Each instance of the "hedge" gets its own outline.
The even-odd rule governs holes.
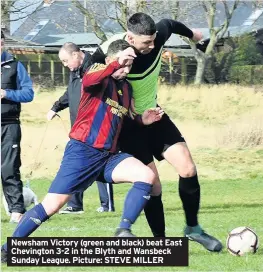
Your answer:
[[[263,84],[263,65],[245,65],[243,66],[232,66],[230,69],[228,77],[228,81],[230,82],[242,84],[246,85],[251,84]]]

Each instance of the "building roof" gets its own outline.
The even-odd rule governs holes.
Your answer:
[[[34,13],[30,15],[27,19],[13,35],[28,39],[44,46],[44,48],[54,48],[62,46],[66,42],[73,42],[86,49],[92,51],[102,42],[92,31],[89,26],[89,33],[84,33],[84,15],[72,3],[72,1],[51,1],[50,5],[41,4]],[[263,23],[263,9],[259,8],[253,11],[253,3],[249,1],[245,3],[241,2],[235,12],[231,20],[230,26],[224,37],[232,36],[232,37],[246,33],[256,31],[262,27]],[[178,20],[183,22],[190,27],[201,29],[204,37],[204,41],[209,41],[209,29],[205,18],[204,9],[193,1],[180,1],[180,6],[190,7],[186,13],[179,15]],[[166,48],[171,48],[190,49],[189,45],[177,35],[172,35],[165,45]],[[218,26],[224,22],[225,14],[222,3],[217,3],[217,12],[215,18],[215,25]],[[117,23],[113,24],[111,19],[101,17],[101,26],[105,28],[105,25],[112,29],[114,33],[121,31],[116,25]],[[153,18],[157,21],[162,18],[169,18],[170,10],[167,14],[166,7],[163,7],[163,13]],[[110,1],[102,1],[112,16],[114,16],[111,10],[113,7]],[[149,13],[154,12],[149,9]],[[108,36],[113,35],[108,32]],[[228,4],[231,5],[231,0]],[[84,2],[80,0],[79,2]]]
[[[53,47],[47,47],[41,44],[23,40],[16,37],[11,36],[7,34],[5,34],[5,49],[10,51],[15,54],[20,54],[24,53],[28,54],[45,53],[57,53],[58,51],[58,49]]]
[[[75,7],[72,1],[65,1],[53,1],[49,6],[42,2],[40,5],[22,24],[13,34],[13,35],[24,39],[33,41],[39,43],[43,43],[43,39],[44,39],[51,34],[53,35],[57,35],[73,33],[77,33],[92,32],[92,27],[87,22],[86,30],[84,30],[85,27],[84,16],[79,9]],[[94,15],[99,22],[101,26],[104,30],[113,31],[120,31],[120,26],[114,20],[100,16],[99,15],[99,10]],[[99,5],[107,5],[103,1],[99,1]],[[113,2],[107,1],[109,5],[114,6]],[[86,1],[88,5],[90,1]],[[96,7],[93,2],[94,8]]]
[[[102,42],[101,41],[94,33],[69,33],[67,34],[49,35],[40,39],[40,43],[46,46],[61,46],[66,42],[75,42],[73,43],[80,45],[78,46],[91,45],[98,45]]]
[[[89,22],[86,30],[84,30],[84,16],[78,8],[76,8],[72,1],[61,1],[51,1],[51,4],[47,5],[45,3],[41,3],[35,12],[34,11],[12,35],[39,43],[43,43],[43,38],[51,34],[55,35],[74,33],[93,32]],[[104,0],[106,1],[98,1],[97,5],[92,4],[92,1],[86,1],[86,4],[91,6],[93,13],[104,31],[119,32],[123,30],[118,23],[109,16],[114,17],[116,12],[114,4],[110,1]],[[181,12],[177,19],[192,28],[207,28],[208,26],[205,12],[203,7],[193,1],[179,1],[180,6],[184,12]],[[230,23],[230,27],[241,27],[244,23],[249,21],[253,24],[256,17],[261,15],[259,8],[254,14],[253,7],[253,3],[250,1],[244,1],[239,4],[233,15]],[[158,9],[158,13],[149,5],[147,11],[157,22],[162,18],[171,18],[172,14],[168,7],[162,6],[162,12]],[[223,4],[218,1],[215,18],[215,26],[218,26],[224,22],[225,18],[225,13]],[[83,0],[78,1],[83,4]],[[228,5],[232,5],[231,0]],[[110,15],[105,15],[106,12]]]

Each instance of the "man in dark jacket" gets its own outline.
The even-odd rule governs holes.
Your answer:
[[[22,64],[14,59],[12,55],[3,50],[5,39],[4,33],[1,30],[1,52],[2,50],[1,59],[1,177],[3,190],[8,206],[9,211],[11,214],[10,222],[18,223],[22,215],[25,211],[23,195],[23,185],[20,177],[21,155],[21,150],[20,146],[21,138],[20,115],[21,109],[21,103],[31,102],[33,100],[34,94],[32,86],[32,82],[28,75],[26,70]]]
[[[68,67],[70,70],[70,76],[69,83],[67,89],[63,95],[54,104],[51,109],[47,114],[47,119],[52,120],[56,116],[57,112],[69,107],[70,115],[71,126],[74,124],[76,117],[80,100],[81,88],[81,84],[82,78],[85,72],[90,65],[95,62],[101,62],[95,55],[91,56],[88,52],[82,52],[76,44],[72,43],[65,43],[60,51],[59,56],[64,66]],[[101,207],[96,210],[99,212],[110,211],[114,211],[113,192],[112,184],[104,183],[97,181],[100,197]],[[83,192],[73,194],[71,198],[67,204],[67,207],[59,212],[61,214],[79,214],[83,213]],[[99,58],[102,55],[98,55]]]

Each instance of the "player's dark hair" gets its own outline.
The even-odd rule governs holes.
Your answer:
[[[3,31],[1,29],[1,39],[5,39],[5,36]]]
[[[155,32],[156,34],[156,25],[153,19],[148,15],[144,13],[135,13],[128,19],[127,24],[127,29],[133,33],[137,35],[153,35]]]
[[[71,42],[68,42],[64,43],[60,50],[61,51],[63,49],[70,54],[72,54],[74,52],[80,52],[80,48],[75,43]]]
[[[126,41],[121,39],[114,41],[109,45],[107,52],[107,56],[111,56],[110,57],[114,56],[120,51],[122,51],[132,46]]]

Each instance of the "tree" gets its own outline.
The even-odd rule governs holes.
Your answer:
[[[1,27],[5,29],[6,32],[10,33],[10,22],[12,22],[22,20],[27,18],[27,17],[35,12],[42,1],[43,0],[17,0],[19,1],[11,0],[12,1],[6,0],[2,0],[1,3]]]
[[[227,30],[234,12],[239,4],[240,0],[235,0],[231,2],[226,0],[216,1],[218,0],[200,1],[191,1],[165,0],[161,1],[145,0],[113,0],[105,2],[103,1],[96,2],[93,0],[85,0],[84,4],[77,0],[72,0],[73,4],[77,7],[88,20],[92,27],[95,34],[103,41],[107,40],[107,34],[100,24],[100,18],[107,18],[118,23],[122,31],[126,31],[126,23],[127,19],[132,13],[141,11],[150,14],[154,19],[168,17],[177,20],[181,16],[189,13],[189,11],[194,10],[201,7],[204,10],[210,34],[210,39],[205,52],[198,50],[196,44],[190,41],[187,41],[190,45],[197,61],[197,70],[195,79],[195,83],[199,84],[203,82],[205,69],[208,60],[212,57],[215,46],[219,40],[223,37]],[[225,16],[225,21],[218,26],[215,25],[216,13],[219,5],[223,5]],[[196,19],[203,20],[203,14],[199,13],[194,15]],[[187,16],[191,20],[192,16]]]
[[[107,18],[117,23],[122,31],[126,31],[126,22],[128,17],[135,12],[145,12],[151,15],[155,20],[167,17],[177,20],[183,15],[187,15],[189,12],[201,7],[205,11],[206,18],[210,33],[210,40],[204,53],[196,48],[198,47],[193,42],[189,41],[188,42],[194,52],[197,63],[197,70],[195,79],[195,83],[199,84],[203,82],[205,68],[208,61],[212,55],[216,44],[223,36],[226,32],[230,23],[233,13],[237,7],[240,0],[235,0],[233,3],[226,0],[222,0],[219,4],[217,0],[201,1],[189,1],[167,0],[158,1],[152,0],[116,0],[102,1],[88,0],[84,0],[84,2],[76,0],[72,0],[72,2],[81,12],[87,19],[97,37],[103,41],[107,40],[107,34],[101,26],[100,19],[103,20]],[[225,14],[225,20],[221,25],[217,26],[215,24],[216,12],[219,5],[223,5]],[[200,21],[204,19],[203,13],[194,14],[196,20]],[[192,16],[184,16],[184,18],[188,18],[189,22],[183,22],[187,23],[191,22]]]
[[[105,20],[113,21],[119,25],[119,27],[122,31],[126,31],[126,23],[128,18],[132,13],[137,12],[142,12],[146,10],[148,6],[147,4],[147,0],[112,0],[104,1],[86,0],[82,1],[76,0],[72,0],[73,5],[78,8],[85,18],[87,22],[88,21],[97,37],[102,40],[102,42],[107,40],[107,30],[103,29],[101,21]]]
[[[195,21],[201,22],[204,18],[204,13],[208,25],[210,36],[209,42],[204,53],[198,49],[195,43],[188,41],[194,53],[197,63],[197,70],[195,79],[195,83],[199,84],[203,82],[205,68],[208,61],[212,56],[216,45],[226,32],[228,28],[234,13],[241,0],[235,0],[231,1],[225,0],[202,0],[190,1],[168,0],[110,0],[106,1],[88,0],[71,0],[71,2],[84,16],[86,23],[84,23],[86,31],[91,27],[93,31],[102,42],[107,40],[109,26],[113,21],[117,27],[112,29],[112,32],[126,31],[126,23],[127,19],[132,13],[140,11],[150,14],[156,21],[162,18],[170,18],[181,21],[183,15],[187,14],[182,21],[188,26],[194,16]],[[16,11],[24,9],[31,3],[38,1],[30,0],[21,0],[17,1],[1,1],[2,11],[2,16],[15,11],[13,8],[16,4]],[[225,16],[224,21],[216,25],[216,15],[219,10],[219,7],[223,8]],[[16,3],[21,1],[24,2],[24,6],[18,8]],[[200,12],[201,8],[206,13]],[[75,24],[71,20],[70,24]]]
[[[190,41],[189,42],[193,51],[194,51],[195,57],[197,61],[197,70],[195,78],[195,84],[200,84],[203,82],[206,65],[208,61],[212,56],[216,45],[219,40],[223,37],[228,29],[232,17],[234,12],[238,6],[240,0],[236,0],[231,2],[225,0],[221,0],[220,3],[216,0],[212,0],[208,1],[199,1],[199,3],[203,8],[205,12],[210,34],[209,42],[206,48],[205,53],[197,49],[196,44]],[[215,18],[217,9],[220,4],[223,5],[225,14],[225,19],[223,23],[219,26],[215,26]]]
[[[233,49],[233,54],[232,65],[236,66],[251,65],[258,65],[262,64],[262,58],[261,54],[260,54],[257,49],[255,36],[254,38],[252,34],[244,34],[236,39],[236,42],[237,46],[234,51]]]

